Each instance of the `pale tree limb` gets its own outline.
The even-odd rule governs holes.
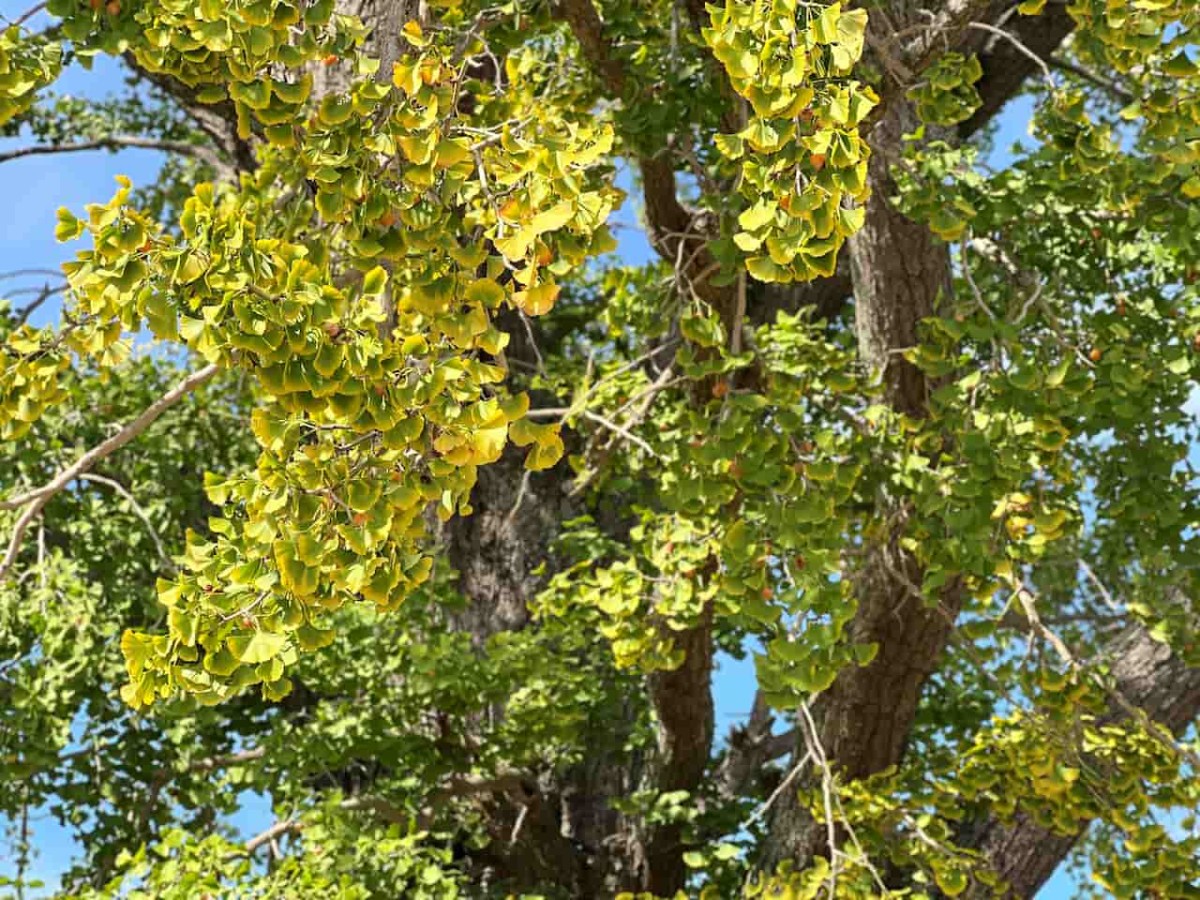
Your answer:
[[[1014,34],[1006,30],[984,22],[973,21],[969,23],[968,27],[989,33],[1008,41],[1015,49],[1019,53],[1024,56],[1040,69],[1049,88],[1053,91],[1057,89],[1050,67],[1044,59],[1032,50]]]
[[[216,156],[205,146],[183,141],[155,139],[132,135],[116,134],[93,140],[50,144],[35,144],[0,153],[0,163],[33,156],[100,150],[113,151],[124,148],[134,148],[155,150],[195,157],[212,163]]]
[[[248,855],[255,853],[260,847],[270,844],[281,836],[297,831],[302,828],[302,823],[297,819],[289,819],[277,822],[247,841],[243,846],[244,853]]]
[[[978,52],[984,75],[975,85],[982,103],[971,117],[957,126],[959,138],[968,138],[986,125],[1018,91],[1029,76],[1038,71],[1042,66],[1030,56],[1048,61],[1077,25],[1068,13],[1066,3],[1052,3],[1038,16],[1019,16],[1004,25],[1005,31],[1022,45],[1020,50],[1012,40],[1002,40],[979,29],[972,28],[956,49],[962,52]],[[971,15],[970,20],[988,19],[998,24],[1012,4],[993,3],[988,11],[1000,14],[987,16]]]
[[[435,799],[445,799],[483,794],[511,794],[526,801],[533,795],[531,779],[523,773],[513,770],[505,770],[494,776],[482,776],[467,773],[454,776],[434,792]],[[386,799],[375,795],[362,795],[344,799],[337,806],[344,811],[370,811],[387,823],[405,825],[413,818],[408,811]],[[301,831],[305,825],[299,815],[275,823],[243,844],[243,852],[248,855],[269,844],[286,834]],[[422,814],[422,818],[429,816],[427,812]]]
[[[26,531],[52,497],[92,468],[95,464],[111,455],[146,430],[162,413],[188,394],[212,378],[220,368],[217,364],[210,364],[188,376],[148,407],[136,418],[123,427],[114,435],[85,453],[43,486],[0,502],[0,510],[24,508],[15,525],[6,555],[0,565],[0,580],[7,576],[16,561]]]

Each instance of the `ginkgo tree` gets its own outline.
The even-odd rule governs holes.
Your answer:
[[[83,848],[61,891],[71,897],[1031,897],[1066,860],[1090,875],[1080,894],[1193,898],[1200,879],[1200,649],[1197,424],[1189,412],[1200,366],[1200,7],[1189,0],[952,0],[933,2],[512,0],[51,0],[15,17],[0,37],[0,130],[26,142],[0,158],[138,146],[167,153],[159,179],[57,214],[62,278],[0,308],[0,808],[12,824],[15,896],[31,890],[29,816],[48,809]],[[745,720],[718,735],[712,684],[718,655],[753,656],[757,687]],[[92,102],[55,93],[60,72],[117,56],[131,73],[129,95]],[[615,252],[614,213],[637,208],[654,258],[639,265]],[[227,824],[249,790],[269,796],[275,823],[247,841]],[[1020,94],[1030,137],[995,165],[995,119]],[[60,322],[33,314],[61,298]]]

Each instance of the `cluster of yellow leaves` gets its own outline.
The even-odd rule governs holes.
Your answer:
[[[191,536],[182,574],[159,587],[170,613],[167,634],[128,633],[123,642],[131,679],[122,696],[136,707],[181,690],[213,703],[255,682],[274,698],[288,691],[287,664],[331,638],[321,617],[345,603],[363,600],[392,609],[429,575],[432,560],[423,550],[428,508],[443,518],[467,513],[477,467],[495,462],[509,443],[528,448],[525,465],[534,470],[553,466],[564,452],[557,425],[527,420],[528,398],[504,391],[506,336],[493,320],[505,305],[529,316],[548,313],[561,291],[556,279],[612,244],[604,224],[620,193],[607,184],[612,131],[603,124],[577,125],[544,109],[518,119],[510,115],[514,88],[503,98],[480,93],[468,118],[458,103],[462,74],[449,37],[424,35],[414,22],[403,31],[409,46],[386,82],[376,77],[378,62],[361,58],[349,89],[312,104],[308,74],[289,82],[286,68],[310,58],[315,47],[282,4],[260,4],[262,16],[233,27],[222,5],[165,5],[143,29],[164,71],[205,84],[204,99],[215,101],[222,79],[247,132],[261,129],[268,141],[259,151],[259,167],[236,185],[199,185],[184,205],[177,236],[161,230],[127,206],[128,181],[108,204],[91,207],[85,220],[60,212],[59,239],[90,235],[93,246],[66,267],[74,300],[67,343],[50,334],[21,333],[6,347],[0,397],[13,399],[5,428],[22,431],[54,397],[55,378],[73,351],[99,358],[125,344],[122,333],[145,324],[159,340],[181,342],[220,366],[241,368],[257,380],[265,400],[251,420],[262,451],[256,471],[207,487],[224,516],[210,520],[210,537]],[[171,18],[187,14],[208,22],[176,33]],[[253,75],[271,60],[276,74],[266,81]],[[192,48],[198,32],[214,39]],[[285,123],[284,109],[304,114]]]
[[[866,166],[870,151],[857,129],[879,100],[871,89],[848,76],[862,53],[867,13],[863,10],[843,11],[839,2],[823,6],[791,0],[773,0],[768,5],[728,0],[722,8],[711,7],[712,27],[704,29],[704,38],[729,74],[733,89],[749,102],[753,115],[740,133],[717,136],[717,147],[724,157],[740,162],[739,193],[745,202],[733,240],[747,256],[746,267],[760,281],[785,282],[833,275],[840,246],[863,222],[863,209],[854,204],[866,198]]]
[[[16,25],[0,31],[0,126],[29,108],[35,100],[37,90],[54,80],[61,69],[62,53],[61,46],[56,43],[24,38]]]

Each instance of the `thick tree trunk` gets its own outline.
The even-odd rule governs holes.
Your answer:
[[[703,779],[709,761],[714,729],[714,709],[711,688],[713,657],[711,611],[706,611],[703,622],[676,637],[676,646],[685,653],[684,662],[675,670],[655,674],[650,680],[651,697],[660,722],[658,748],[656,787],[665,792],[680,790],[694,791]],[[669,896],[684,886],[687,871],[682,858],[682,828],[674,825],[655,829],[651,834],[645,846],[645,870],[641,887],[658,896]]]
[[[944,592],[939,606],[924,602],[917,587],[923,578],[919,566],[896,542],[902,527],[902,510],[885,497],[878,512],[881,520],[893,519],[885,538],[867,549],[862,569],[853,576],[859,609],[848,630],[851,641],[878,644],[878,655],[868,667],[844,669],[830,689],[817,700],[813,712],[821,745],[833,768],[848,779],[867,777],[901,761],[923,688],[947,642],[959,604],[959,592],[953,587]],[[890,172],[902,152],[902,136],[916,128],[915,114],[905,101],[894,102],[872,131],[869,177],[872,190],[862,230],[851,239],[849,246],[855,303],[855,323],[862,362],[882,375],[888,400],[896,411],[915,417],[925,415],[928,389],[924,375],[897,352],[916,345],[919,321],[933,314],[940,299],[950,294],[949,251],[926,227],[901,215],[890,202],[897,189]],[[777,804],[763,861],[769,869],[783,859],[797,859],[803,866],[815,855],[828,855],[826,823],[815,821],[800,805],[793,791]],[[802,756],[807,750],[801,741],[796,752]]]
[[[553,539],[557,536],[562,523],[580,512],[567,496],[572,473],[565,464],[544,472],[528,473],[524,468],[525,450],[510,446],[498,462],[479,469],[478,479],[471,495],[472,515],[456,518],[443,527],[445,557],[458,576],[458,589],[469,601],[468,609],[455,617],[456,627],[470,633],[480,643],[499,631],[520,630],[528,621],[527,605],[546,578],[533,573],[549,559]]]

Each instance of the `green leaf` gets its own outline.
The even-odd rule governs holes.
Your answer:
[[[388,272],[381,266],[376,266],[364,275],[363,284],[363,294],[369,296],[379,295],[383,292],[388,280]]]

